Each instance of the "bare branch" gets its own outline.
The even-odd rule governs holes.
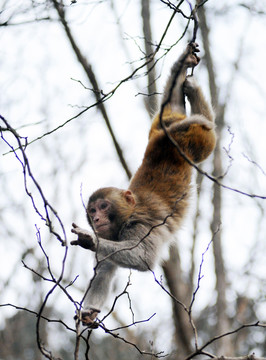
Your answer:
[[[64,7],[55,0],[52,1],[67,35],[67,36],[76,55],[91,83],[92,84],[98,107],[101,112],[112,139],[119,159],[128,177],[131,178],[131,172],[128,167],[121,148],[117,140],[111,125],[107,112],[103,103],[100,96],[101,92],[96,78],[95,73],[85,57],[82,53],[75,40],[73,36],[69,26],[66,20]]]

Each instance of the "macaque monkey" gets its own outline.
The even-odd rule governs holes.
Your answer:
[[[188,206],[191,183],[192,166],[187,160],[194,163],[199,163],[210,155],[215,145],[214,119],[212,110],[206,101],[199,86],[192,77],[187,77],[187,69],[195,67],[199,62],[198,51],[198,44],[190,43],[185,51],[173,66],[164,92],[163,99],[164,108],[162,118],[168,132],[178,145],[179,149],[170,141],[161,126],[159,113],[154,119],[149,134],[149,141],[145,152],[143,161],[130,183],[128,190],[123,190],[111,187],[99,189],[90,196],[87,208],[87,218],[95,233],[91,233],[73,224],[72,232],[78,236],[77,240],[71,242],[72,245],[79,245],[96,253],[97,266],[85,296],[81,319],[84,325],[93,326],[95,319],[103,305],[108,294],[111,280],[118,266],[142,271],[146,271],[153,268],[156,261],[160,256],[162,245],[170,240],[179,228]],[[191,106],[191,117],[185,117],[184,94],[188,99]]]

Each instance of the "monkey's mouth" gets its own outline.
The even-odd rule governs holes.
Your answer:
[[[96,231],[97,231],[102,228],[107,227],[109,227],[109,223],[107,223],[103,224],[95,225],[95,227]]]

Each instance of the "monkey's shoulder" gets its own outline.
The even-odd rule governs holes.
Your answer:
[[[147,219],[147,215],[145,220],[137,219],[131,219],[124,223],[119,233],[118,239],[120,240],[133,240],[131,239],[147,242],[151,241],[156,243],[161,242],[165,242],[165,239],[170,238],[173,233],[173,229],[169,222],[168,224],[163,217],[158,218],[154,219]]]
[[[153,225],[152,222],[134,218],[130,218],[125,222],[120,230],[119,235],[119,239],[132,238],[132,236],[136,237],[136,235],[141,238],[147,235],[147,234]]]

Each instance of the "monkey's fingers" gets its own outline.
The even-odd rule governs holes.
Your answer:
[[[187,67],[192,67],[192,68],[198,65],[200,61],[200,58],[195,54],[193,53],[188,55],[185,64],[186,62]]]
[[[97,322],[93,322],[89,324],[84,322],[81,323],[83,324],[81,325],[86,326],[91,329],[96,329],[100,326],[99,325]]]
[[[186,51],[187,55],[185,62],[186,66],[194,68],[193,67],[197,66],[200,61],[200,57],[196,54],[201,51],[199,49],[198,47],[200,46],[196,43],[192,42],[188,44],[187,49]]]
[[[196,58],[197,64],[199,63],[201,59],[200,58],[200,57],[195,54],[192,55]]]
[[[74,223],[73,222],[71,232],[75,234],[79,235],[81,228],[77,225]]]
[[[78,235],[78,239],[70,242],[71,245],[76,245],[80,246],[85,249],[88,249],[92,251],[95,251],[96,247],[92,237],[87,231],[79,228],[76,230],[77,229],[72,229],[72,232]]]
[[[194,42],[192,42],[188,44],[188,50],[192,52],[200,52],[199,48],[199,44]]]
[[[95,320],[97,316],[100,312],[100,310],[92,308],[90,310],[86,311],[82,311],[81,317],[82,323],[85,326],[87,326],[91,328],[97,328],[99,324],[95,323]]]
[[[81,228],[76,225],[75,226],[75,227],[71,229],[71,232],[77,235],[78,235],[79,238],[87,239],[88,240],[92,240],[92,238],[90,234],[87,230]]]
[[[80,320],[82,321],[82,325],[90,328],[91,329],[95,329],[99,327],[98,323],[96,323],[94,319],[93,321],[88,314],[87,312],[86,315],[82,313],[82,316]],[[79,316],[77,315],[76,316],[75,314],[74,319],[76,322],[79,318]]]
[[[75,241],[71,241],[70,244],[73,245],[79,245],[79,241],[77,240],[73,240]]]

